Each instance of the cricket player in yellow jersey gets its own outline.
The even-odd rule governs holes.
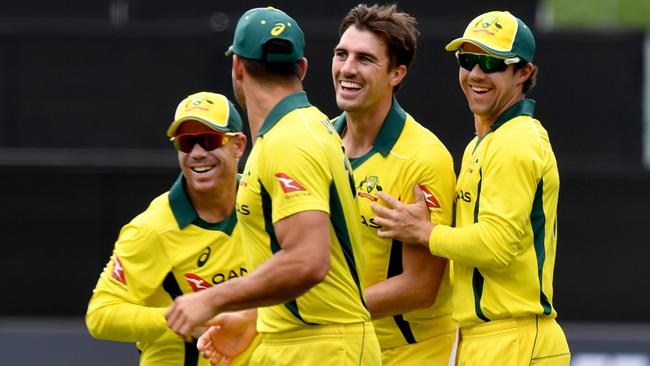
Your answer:
[[[359,217],[354,198],[352,179],[339,137],[326,116],[309,103],[301,84],[308,65],[303,55],[304,37],[297,22],[280,10],[269,7],[250,9],[238,21],[232,46],[226,54],[233,54],[232,78],[236,99],[246,111],[254,144],[246,165],[237,196],[238,215],[246,260],[252,272],[248,275],[199,293],[177,298],[167,314],[168,323],[178,334],[190,335],[194,328],[214,315],[229,311],[258,307],[257,329],[262,340],[251,357],[251,365],[380,365],[380,351],[363,295],[363,269]],[[218,351],[219,344],[215,342],[210,349]]]
[[[457,184],[457,200],[456,227],[432,224],[425,219],[425,201],[420,191],[416,205],[405,205],[386,195],[381,195],[393,208],[374,206],[378,216],[374,221],[383,226],[379,236],[391,237],[427,246],[432,253],[453,260],[455,277],[453,294],[454,316],[460,323],[461,339],[458,351],[457,365],[570,365],[570,353],[564,333],[556,321],[557,313],[552,304],[553,288],[553,272],[556,253],[559,180],[557,164],[547,132],[534,116],[535,101],[525,98],[525,93],[535,85],[537,68],[532,63],[536,44],[531,31],[520,19],[505,11],[493,11],[480,15],[471,21],[462,36],[450,42],[445,49],[455,52],[459,65],[459,81],[474,117],[476,136],[466,147]]]
[[[416,53],[417,43],[416,19],[408,14],[397,10],[396,6],[369,6],[362,4],[350,10],[343,20],[340,29],[340,40],[334,51],[332,62],[332,73],[338,106],[345,112],[333,122],[341,135],[354,172],[365,256],[366,300],[381,347],[383,365],[447,365],[456,335],[456,325],[451,316],[451,292],[446,259],[434,256],[425,248],[411,245],[404,246],[400,241],[377,237],[377,231],[380,227],[373,219],[371,204],[378,201],[377,192],[386,192],[406,202],[414,202],[413,186],[417,184],[426,192],[431,219],[438,223],[450,225],[453,208],[455,177],[451,155],[436,136],[417,122],[401,108],[394,95],[406,75]]]
[[[235,208],[237,181],[237,166],[246,144],[240,117],[233,105],[222,95],[206,92],[201,92],[189,96],[178,105],[174,121],[167,131],[178,151],[178,158],[182,173],[169,190],[153,200],[147,209],[122,228],[111,258],[100,277],[88,306],[86,324],[91,334],[97,338],[136,343],[140,353],[140,365],[160,366],[165,365],[208,365],[207,361],[200,358],[195,339],[187,343],[167,326],[163,313],[177,296],[221,286],[227,281],[244,276],[247,272],[242,251]],[[234,361],[233,365],[246,365],[251,350]]]

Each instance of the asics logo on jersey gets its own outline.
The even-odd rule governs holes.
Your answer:
[[[116,254],[114,257],[113,268],[111,273],[111,277],[112,277],[121,283],[125,285],[126,285],[126,281],[125,276],[124,269],[120,260]]]
[[[213,286],[212,285],[200,277],[194,274],[189,273],[191,274],[185,274],[184,276],[192,288],[195,292],[203,290]]]
[[[303,187],[296,181],[285,173],[276,173],[275,176],[279,183],[284,193],[288,193],[300,191],[305,191],[305,188]]]
[[[430,192],[428,188],[421,184],[418,184],[418,187],[422,190],[424,194],[427,207],[432,208],[441,208],[441,206],[439,202],[435,196]]]
[[[211,248],[210,247],[206,247],[204,251],[202,253],[197,260],[197,266],[200,267],[204,266],[208,260],[210,256],[211,252]]]

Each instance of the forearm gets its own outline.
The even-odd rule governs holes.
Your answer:
[[[164,315],[166,308],[159,308],[142,306],[129,303],[95,304],[91,303],[86,318],[86,324],[91,335],[96,338],[109,340],[129,342],[136,342],[141,341],[145,342],[158,341],[165,339],[174,340],[179,338],[167,325]]]
[[[431,295],[431,289],[420,286],[408,280],[407,276],[402,274],[390,278],[376,284],[365,289],[365,297],[367,306],[373,320],[404,313],[430,306],[435,299],[435,294]]]
[[[323,277],[314,273],[309,258],[298,258],[284,250],[280,250],[249,275],[228,281],[220,285],[201,292],[208,296],[214,310],[218,312],[229,311],[235,311],[279,304],[287,302],[301,295],[322,281]]]
[[[516,241],[504,238],[494,233],[490,234],[490,229],[480,224],[474,224],[465,227],[455,228],[443,225],[438,225],[433,229],[429,238],[428,244],[430,252],[435,255],[445,257],[463,264],[480,268],[502,268],[507,266],[515,255],[516,248]]]

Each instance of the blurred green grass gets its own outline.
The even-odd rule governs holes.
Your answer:
[[[650,0],[543,0],[542,5],[552,20],[552,26],[560,28],[572,27],[597,28],[609,28],[613,27],[634,28],[646,28],[650,29]]]

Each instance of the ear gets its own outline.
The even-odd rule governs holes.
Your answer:
[[[533,71],[534,67],[532,63],[527,63],[523,68],[519,69],[516,70],[516,72],[515,76],[517,79],[517,83],[523,83],[530,78],[531,75]]]
[[[300,80],[302,81],[306,75],[308,67],[308,59],[303,57],[300,61],[298,61],[300,69]]]
[[[232,71],[232,76],[233,80],[241,80],[244,72],[244,66],[242,61],[239,57],[238,55],[233,55],[232,58],[232,64],[233,62]]]
[[[402,64],[394,68],[390,71],[390,83],[392,87],[394,87],[402,82],[408,71],[406,66]]]
[[[232,152],[235,158],[239,159],[243,156],[247,143],[247,139],[244,133],[239,133],[232,137],[233,141],[232,142]]]

